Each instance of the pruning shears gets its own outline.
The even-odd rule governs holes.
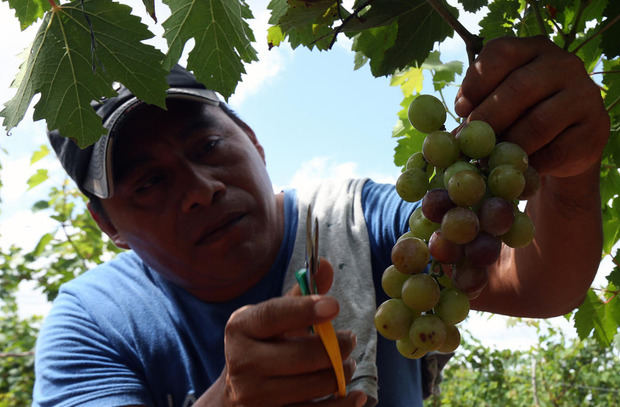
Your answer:
[[[315,279],[319,264],[318,249],[318,238],[319,232],[317,218],[312,223],[312,209],[309,204],[306,222],[306,258],[305,267],[297,271],[295,275],[303,295],[317,294],[317,287]],[[338,394],[343,397],[346,395],[346,387],[342,359],[335,331],[331,321],[320,323],[312,326],[313,331],[318,334],[329,357],[337,380],[338,390]]]

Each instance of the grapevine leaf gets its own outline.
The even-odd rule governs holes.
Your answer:
[[[13,85],[17,87],[17,93],[6,105],[0,115],[5,118],[4,123],[8,131],[21,121],[34,95],[40,93],[41,97],[35,108],[33,118],[46,120],[49,129],[58,129],[64,136],[72,138],[83,148],[95,142],[104,132],[101,120],[90,106],[91,101],[116,95],[112,86],[115,81],[124,84],[139,98],[150,104],[165,107],[166,72],[161,66],[163,54],[151,46],[141,42],[153,36],[137,17],[131,15],[131,8],[108,0],[86,0],[68,3],[47,14],[35,38],[26,60],[21,66],[20,71]]]
[[[592,289],[590,289],[583,303],[575,314],[574,319],[576,329],[580,339],[585,339],[594,329],[594,336],[601,345],[606,346],[610,345],[617,330],[618,325],[614,319],[610,308],[606,307],[597,296]]]
[[[43,16],[46,11],[50,10],[51,6],[48,0],[8,0],[8,3],[11,8],[15,10],[16,15],[20,23],[21,30],[23,30],[31,25],[36,21]]]
[[[489,5],[489,10],[486,16],[481,20],[479,24],[481,28],[479,35],[488,40],[503,36],[514,36],[515,34],[513,27],[515,20],[519,18],[518,8],[520,3],[513,0],[497,0],[490,4]]]
[[[384,49],[393,45],[396,38],[397,30],[395,23],[388,26],[368,29],[359,34],[355,39],[352,45],[352,49],[363,56],[355,58],[361,62],[368,60],[370,65],[371,71],[374,76],[381,76],[381,68],[383,63],[383,59],[385,55]],[[355,67],[358,68],[357,62]]]
[[[423,85],[423,81],[424,77],[422,68],[409,68],[408,70],[395,73],[392,77],[390,81],[390,86],[400,86],[402,92],[404,96],[408,96],[417,93],[421,92]]]
[[[269,49],[279,46],[282,41],[283,41],[285,37],[280,27],[280,26],[275,25],[277,26],[273,26],[269,27],[267,34],[267,38]]]
[[[602,208],[603,230],[603,253],[610,253],[614,245],[620,237],[620,209],[617,207],[620,206],[620,199],[614,198],[612,201],[612,206],[606,206]],[[617,193],[618,189],[615,190]]]
[[[246,20],[253,18],[250,10],[244,0],[163,0],[171,8],[171,15],[163,24],[164,32],[169,48],[164,64],[167,69],[171,68],[180,58],[187,40],[194,38],[195,42],[194,48],[189,54],[187,68],[194,72],[198,80],[227,98],[233,93],[245,70],[242,62],[250,63],[257,60],[257,54],[251,44],[254,40],[254,35]]]
[[[608,59],[614,58],[620,55],[620,21],[616,21],[616,23],[610,28],[604,32],[602,34],[601,46]],[[605,23],[609,22],[620,15],[620,1],[609,1],[603,13],[606,18]]]
[[[592,29],[587,31],[576,40],[576,44],[582,43],[585,41],[589,41],[579,49],[576,55],[582,60],[587,71],[591,73],[598,64],[601,56],[601,49],[600,47],[601,37],[594,35],[596,30]]]
[[[40,200],[34,203],[31,209],[34,213],[35,212],[42,210],[47,209],[51,206],[50,205],[49,201],[45,200]]]
[[[435,42],[441,42],[453,34],[453,30],[433,8],[425,1],[414,2],[410,11],[400,16],[398,20],[398,33],[394,45],[386,51],[386,53],[383,65],[382,75],[388,74],[396,69],[404,68],[413,64],[421,65],[432,49]],[[458,16],[458,11],[454,8],[447,6],[454,16]]]
[[[616,266],[606,278],[610,284],[613,284],[616,288],[620,288],[620,267]],[[620,260],[620,253],[616,253],[616,260]]]
[[[28,186],[28,190],[32,189],[48,179],[49,178],[48,171],[47,169],[38,169],[35,174],[32,175],[27,181]]]
[[[487,0],[459,0],[459,2],[463,7],[465,11],[474,13],[481,9],[481,8],[487,4]]]
[[[280,19],[285,15],[288,10],[288,4],[287,0],[271,0],[268,6],[268,9],[271,10],[271,15],[269,20],[269,24],[275,25],[279,23]]]
[[[442,89],[449,83],[454,82],[456,74],[462,74],[463,64],[461,61],[453,61],[443,64],[440,59],[440,53],[437,51],[432,51],[422,65],[422,68],[432,71],[434,88],[437,91]]]
[[[338,17],[337,4],[336,0],[320,0],[309,3],[302,0],[289,0],[287,12],[280,18],[278,23],[284,32],[287,32],[294,28],[315,24],[324,23],[330,24],[334,19]]]
[[[398,120],[392,132],[392,137],[397,138],[397,144],[395,148],[394,160],[395,166],[404,166],[411,155],[414,153],[422,150],[422,144],[426,135],[413,128],[408,119],[408,108],[410,104],[417,96],[413,95],[407,95],[401,103],[402,110],[398,112]]]
[[[142,0],[143,3],[147,12],[156,23],[157,21],[154,0]]]
[[[30,164],[34,164],[35,163],[48,155],[50,151],[48,147],[45,145],[41,145],[39,150],[36,151],[32,154]]]

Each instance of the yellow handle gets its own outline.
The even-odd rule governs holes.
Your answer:
[[[314,330],[320,337],[327,352],[333,367],[336,376],[338,388],[338,394],[343,397],[346,396],[346,387],[343,367],[342,358],[334,328],[331,322],[325,322],[320,324],[314,325]]]

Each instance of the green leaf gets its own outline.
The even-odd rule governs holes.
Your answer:
[[[48,244],[52,241],[53,237],[52,233],[47,233],[42,236],[34,249],[32,253],[35,257],[40,255]]]
[[[288,32],[293,28],[323,23],[330,25],[333,20],[338,17],[337,4],[336,0],[318,0],[310,3],[303,0],[289,0],[287,12],[280,18],[278,23],[284,32]]]
[[[271,10],[271,15],[269,20],[269,24],[275,25],[279,23],[280,19],[285,15],[288,10],[288,4],[287,0],[271,0],[268,6],[268,9]]]
[[[279,46],[282,41],[283,41],[285,37],[280,27],[280,26],[275,25],[277,26],[273,26],[269,27],[267,34],[267,38],[268,44],[269,50],[270,48]]]
[[[620,204],[619,199],[614,199],[613,204],[615,205],[602,208],[603,230],[603,253],[609,254],[613,247],[620,237],[620,210],[618,207]]]
[[[574,320],[578,335],[581,339],[585,339],[594,329],[594,336],[601,345],[606,347],[610,345],[617,331],[618,325],[614,317],[611,307],[607,307],[598,297],[593,290],[590,289],[583,303],[575,314]]]
[[[614,58],[620,55],[620,21],[616,20],[614,24],[601,35],[601,46],[605,55],[610,59]],[[617,18],[620,14],[620,2],[616,0],[610,0],[607,5],[603,13],[606,18],[603,23],[604,25]]]
[[[189,54],[187,66],[205,86],[219,92],[226,98],[232,94],[245,71],[242,61],[248,63],[257,60],[257,54],[251,44],[254,40],[253,32],[245,20],[253,18],[250,9],[244,1],[236,0],[163,0],[171,8],[171,16],[162,24],[165,29],[164,35],[170,48],[163,65],[169,69],[178,61],[188,40],[193,38],[196,44]]]
[[[410,123],[408,119],[408,108],[410,104],[418,95],[407,95],[401,102],[401,109],[398,114],[398,120],[392,132],[392,137],[397,138],[397,144],[395,148],[394,160],[394,164],[399,167],[404,166],[411,155],[416,152],[421,151],[425,135],[414,128]]]
[[[21,29],[23,30],[31,25],[36,21],[43,16],[46,11],[50,10],[51,6],[48,0],[8,0],[9,6],[14,9],[17,17],[20,22]]]
[[[487,4],[487,0],[458,0],[460,4],[464,7],[463,8],[465,11],[474,13],[481,9],[481,8]]]
[[[444,88],[448,84],[454,82],[456,75],[462,74],[463,64],[461,61],[453,61],[443,64],[440,59],[440,53],[437,51],[432,51],[422,65],[422,68],[432,71],[434,88],[437,91]]]
[[[393,46],[386,50],[386,54],[382,64],[381,75],[385,75],[402,68],[413,65],[421,65],[433,48],[435,42],[441,42],[453,34],[453,30],[425,0],[416,1],[406,1],[411,4],[411,9],[398,18],[398,32]],[[455,8],[447,6],[454,16],[458,18],[458,12]]]
[[[155,22],[157,22],[157,18],[155,9],[155,5],[154,0],[142,0],[143,3],[147,12]]]
[[[45,200],[40,200],[34,203],[31,209],[34,212],[42,210],[47,209],[51,206],[50,205],[49,201]]]
[[[395,73],[392,77],[390,81],[390,86],[400,86],[403,95],[408,96],[417,93],[421,92],[423,85],[423,81],[424,77],[422,68],[409,68],[408,70],[400,72]]]
[[[479,35],[483,37],[487,41],[491,39],[503,36],[516,36],[513,27],[515,20],[519,18],[519,2],[512,0],[497,0],[490,4],[489,5],[489,11],[485,17],[481,20],[479,24],[481,28]]]
[[[28,190],[29,190],[35,187],[45,181],[49,178],[47,169],[38,169],[35,174],[32,175],[27,181],[28,186]]]
[[[394,24],[385,27],[373,28],[367,30],[359,34],[355,39],[352,45],[352,49],[366,58],[356,57],[358,61],[370,60],[371,73],[375,76],[381,76],[383,61],[385,55],[384,51],[386,47],[391,47],[394,43],[397,33],[397,26],[395,22]],[[358,68],[358,64],[356,61],[356,68]]]
[[[45,145],[41,145],[39,149],[32,154],[30,163],[31,165],[35,163],[48,155],[50,151],[48,147]]]
[[[616,266],[606,278],[611,285],[612,283],[615,287],[620,288],[620,267]],[[620,253],[615,254],[617,255],[616,260],[620,254]]]
[[[33,120],[45,119],[49,129],[58,129],[62,135],[72,138],[83,148],[95,142],[105,132],[100,119],[90,105],[91,101],[114,96],[113,82],[121,82],[138,97],[148,103],[165,107],[166,72],[161,66],[164,55],[153,47],[141,42],[153,36],[137,17],[131,15],[131,8],[108,0],[87,0],[69,3],[46,15],[30,50],[28,58],[22,65],[14,84],[18,89],[16,95],[6,105],[1,113],[8,131],[21,121],[34,95],[40,93],[41,97],[35,108]],[[90,53],[94,44],[94,56]]]

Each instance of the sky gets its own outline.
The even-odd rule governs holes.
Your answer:
[[[373,78],[367,66],[354,72],[351,44],[343,38],[328,52],[309,51],[301,48],[293,50],[287,44],[268,51],[266,37],[269,14],[267,8],[268,0],[248,0],[255,18],[251,23],[257,40],[254,45],[260,61],[246,66],[247,72],[228,103],[254,130],[266,151],[267,167],[276,191],[286,188],[336,177],[369,177],[380,182],[395,182],[399,172],[393,163],[395,140],[390,137],[403,96],[399,87],[390,87],[388,77]],[[44,122],[31,122],[32,109],[22,123],[7,136],[4,128],[0,128],[0,161],[3,167],[0,176],[4,185],[0,190],[0,249],[13,243],[31,249],[42,234],[55,228],[56,223],[41,212],[33,214],[29,209],[34,202],[46,196],[46,190],[64,180],[64,173],[52,155],[31,167],[30,156],[42,144],[47,144]],[[22,32],[13,12],[5,2],[0,2],[0,104],[4,104],[15,92],[9,87],[21,61],[19,55],[32,40],[38,25]],[[507,328],[505,317],[474,314],[463,325],[489,346],[526,349],[536,343],[535,329],[525,327]],[[45,314],[50,307],[30,286],[24,285],[19,303],[22,315]],[[463,43],[457,37],[441,44],[442,61],[466,60]],[[26,180],[39,168],[48,168],[52,178],[33,190],[27,190]],[[463,13],[459,20],[473,32],[477,32],[478,16]],[[565,331],[567,335],[575,335],[574,329],[562,318],[555,318],[550,321]],[[169,13],[159,0],[156,4],[159,21],[163,21]],[[161,26],[154,26],[149,17],[142,17],[157,37],[162,35]],[[141,11],[143,7],[140,0],[122,1]],[[457,90],[455,86],[446,92],[446,99],[450,104]],[[161,39],[148,42],[164,50],[165,43]],[[423,93],[431,93],[432,87],[426,78]]]

